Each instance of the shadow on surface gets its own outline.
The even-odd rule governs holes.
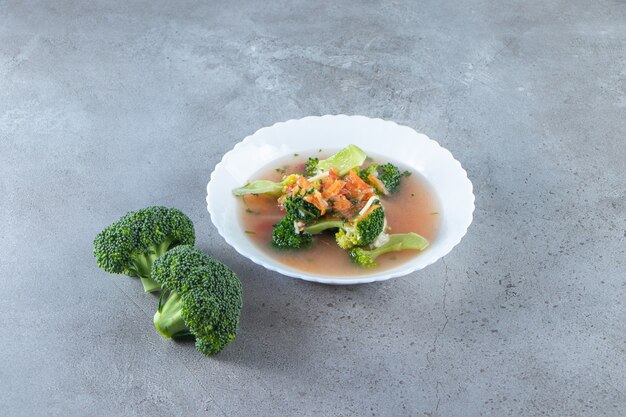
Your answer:
[[[250,264],[233,266],[240,278],[244,287],[244,306],[241,317],[239,334],[236,340],[215,358],[217,361],[234,362],[244,366],[260,369],[271,369],[276,372],[288,371],[305,367],[310,360],[307,356],[311,351],[320,352],[332,352],[343,335],[360,332],[363,319],[355,317],[355,310],[371,312],[376,311],[388,300],[384,283],[349,286],[331,286],[285,277]]]

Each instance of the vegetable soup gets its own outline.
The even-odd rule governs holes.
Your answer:
[[[241,224],[247,235],[259,248],[269,256],[290,267],[312,274],[335,277],[361,275],[378,272],[395,267],[420,254],[418,250],[405,250],[381,255],[375,260],[379,265],[373,268],[363,268],[353,263],[345,250],[341,249],[335,241],[334,232],[328,231],[319,235],[314,235],[311,247],[303,249],[276,249],[271,244],[273,226],[286,215],[278,205],[276,197],[262,194],[248,194],[240,197],[241,209]],[[391,162],[410,175],[404,175],[397,190],[390,195],[380,197],[387,221],[387,233],[404,233],[415,232],[432,242],[436,237],[442,214],[436,196],[427,181],[416,171],[406,171],[405,167],[392,161],[370,155],[364,165]],[[286,175],[305,172],[305,161],[310,156],[323,158],[331,154],[317,152],[313,155],[296,154],[276,161],[258,171],[250,180],[264,179],[279,182]]]

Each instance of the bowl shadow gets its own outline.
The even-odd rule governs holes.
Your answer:
[[[270,369],[274,372],[293,372],[306,366],[307,358],[303,355],[312,350],[316,353],[333,351],[341,334],[360,331],[358,321],[351,321],[349,311],[357,304],[368,309],[378,309],[381,289],[389,285],[384,283],[361,284],[344,286],[333,286],[286,277],[253,264],[239,265],[232,268],[240,276],[244,289],[244,305],[241,316],[238,337],[223,351],[215,356],[215,360],[223,362],[235,362],[239,365],[262,370]]]

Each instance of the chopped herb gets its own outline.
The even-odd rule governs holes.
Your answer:
[[[405,177],[411,176],[413,174],[410,171],[406,170],[400,174]]]
[[[321,153],[322,151],[321,147],[318,151],[319,152]]]
[[[246,208],[245,212],[251,214],[255,215],[259,215],[261,213],[258,211],[256,211],[249,208]]]
[[[440,213],[438,212],[433,212],[429,214],[433,215],[437,215]]]
[[[295,156],[293,157],[297,157],[300,155],[297,153],[292,154]]]
[[[369,162],[373,162],[373,158],[369,157],[368,155],[365,160],[365,161]]]
[[[245,233],[251,235],[255,235],[256,233],[256,232],[248,230],[245,230]]]
[[[282,168],[276,168],[275,171],[281,174],[285,174],[287,169],[288,168],[284,167]]]

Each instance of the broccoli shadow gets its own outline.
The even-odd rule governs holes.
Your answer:
[[[189,344],[187,343],[195,344],[195,338],[193,335],[189,334],[190,335],[177,336],[172,338],[172,339],[175,343],[182,344]]]
[[[238,336],[226,349],[214,357],[218,361],[237,363],[247,367],[276,372],[293,372],[299,369],[305,372],[310,363],[309,355],[322,356],[337,350],[338,338],[347,333],[360,331],[358,322],[351,319],[356,304],[360,305],[371,304],[367,308],[378,309],[382,285],[377,284],[346,286],[332,286],[288,278],[254,265],[240,265],[232,267],[238,274],[244,287],[244,305],[241,316]]]

